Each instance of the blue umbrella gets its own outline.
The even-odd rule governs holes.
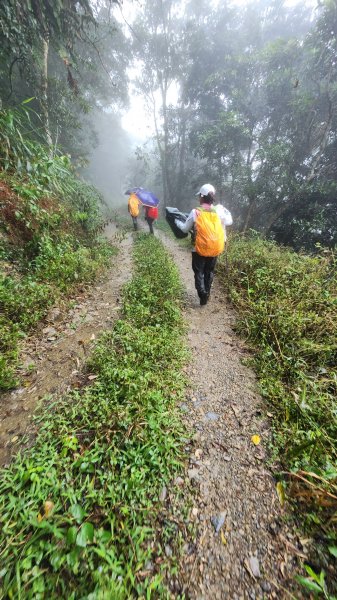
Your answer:
[[[135,188],[128,189],[124,194],[129,195],[133,193],[137,196],[141,203],[145,206],[154,207],[158,206],[159,202],[159,199],[151,192],[141,187],[133,187]]]

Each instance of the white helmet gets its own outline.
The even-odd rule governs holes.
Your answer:
[[[215,193],[215,189],[213,185],[209,184],[203,184],[196,196],[202,195],[200,196],[206,196],[211,193],[213,196]]]

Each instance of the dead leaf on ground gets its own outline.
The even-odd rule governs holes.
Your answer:
[[[259,445],[261,440],[260,436],[258,434],[254,434],[251,438],[252,443],[255,445]]]
[[[52,501],[47,500],[44,504],[44,515],[47,519],[50,516],[53,510],[55,505],[54,504]]]
[[[278,497],[281,507],[283,507],[285,502],[285,488],[283,482],[278,482],[276,485],[276,489]]]
[[[286,564],[285,562],[281,562],[279,566],[279,568],[283,578],[287,577],[286,576]]]
[[[244,561],[244,566],[250,576],[256,581],[256,579],[252,571],[248,561],[246,558]]]

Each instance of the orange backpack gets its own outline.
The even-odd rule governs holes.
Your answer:
[[[196,209],[196,217],[195,226],[196,230],[195,249],[199,255],[207,257],[214,257],[219,255],[224,249],[225,239],[225,235],[220,218],[214,209],[206,210],[200,207]]]
[[[135,194],[131,194],[128,201],[128,208],[131,215],[131,216],[136,217],[139,215],[139,201],[136,195]]]

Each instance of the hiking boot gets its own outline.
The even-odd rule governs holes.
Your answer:
[[[208,294],[202,294],[200,297],[200,305],[206,305],[209,297]]]

